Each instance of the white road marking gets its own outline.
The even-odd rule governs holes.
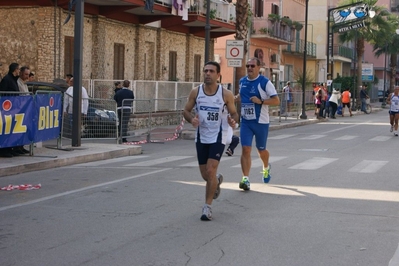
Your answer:
[[[351,140],[356,138],[359,136],[345,135],[338,138],[333,139],[335,140]]]
[[[165,163],[176,161],[189,158],[193,158],[195,156],[168,156],[168,157],[151,160],[140,162],[129,164],[123,165],[126,166],[130,166],[128,167],[135,166],[152,166]]]
[[[377,161],[367,160],[363,160],[363,161],[359,163],[347,171],[349,171],[349,172],[368,173],[374,173],[376,172],[388,163],[388,161]]]
[[[260,158],[256,158],[258,159],[253,160],[251,166],[251,168],[262,167],[263,165],[263,163]],[[288,157],[282,156],[270,156],[269,161],[269,163],[273,163],[287,158]],[[236,164],[238,165],[234,165],[233,168],[241,168],[241,164]]]
[[[86,166],[92,167],[93,166],[101,166],[105,164],[109,164],[113,163],[126,161],[140,159],[150,157],[147,155],[136,155],[132,156],[122,157],[110,159],[92,162],[87,163],[83,163],[70,166],[67,166],[70,168]]]
[[[337,160],[339,159],[337,158],[329,158],[315,157],[301,163],[294,165],[288,168],[291,169],[310,170],[315,170],[320,168]]]
[[[311,135],[307,136],[299,139],[304,140],[311,140],[318,139],[328,136],[326,135]]]
[[[297,135],[294,134],[290,135],[291,134],[284,134],[280,135],[271,137],[268,137],[268,139],[283,139],[290,138]]]
[[[141,177],[166,171],[172,169],[170,168],[163,168],[165,169],[161,169],[141,174],[128,177],[120,179],[102,183],[74,190],[68,191],[61,193],[45,197],[34,200],[28,201],[24,203],[16,204],[8,206],[2,207],[0,208],[0,212],[11,209],[15,208],[29,205],[49,200],[56,198],[73,194],[88,190],[95,188],[111,185],[122,182]]]
[[[197,160],[189,163],[188,163],[180,165],[178,166],[181,167],[198,167],[198,162]],[[223,155],[223,156],[220,161],[220,163],[223,162],[233,159],[238,159],[233,157],[228,157]]]
[[[369,140],[370,141],[386,141],[392,138],[392,136],[378,136],[376,137],[375,137]]]

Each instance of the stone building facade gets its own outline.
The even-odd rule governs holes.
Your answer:
[[[204,59],[204,39],[193,35],[169,31],[162,28],[155,23],[147,25],[126,23],[99,16],[84,15],[83,42],[82,79],[114,79],[114,43],[124,44],[124,79],[143,80],[169,80],[169,51],[176,52],[177,58],[176,78],[181,81],[194,81],[194,59],[196,55]],[[62,8],[33,6],[35,7],[0,7],[0,14],[2,25],[0,32],[0,73],[2,77],[8,73],[8,65],[13,62],[29,66],[31,71],[35,73],[36,80],[50,82],[56,79],[65,77],[64,61],[65,53],[65,37],[74,37],[74,17],[73,13],[69,22],[64,25],[68,12]],[[210,48],[211,58],[213,58],[213,40],[211,40]]]

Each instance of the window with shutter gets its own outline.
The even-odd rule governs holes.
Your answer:
[[[64,77],[68,74],[73,74],[73,69],[74,45],[74,37],[66,36],[65,35],[64,50]]]
[[[124,56],[125,49],[125,45],[123,44],[115,43],[114,46],[114,73],[113,78],[116,80],[123,80],[124,78],[124,62],[125,54]]]

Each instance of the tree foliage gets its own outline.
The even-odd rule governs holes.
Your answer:
[[[359,89],[362,84],[362,61],[364,53],[365,47],[365,41],[373,45],[377,43],[378,37],[379,34],[383,33],[387,34],[392,32],[393,27],[392,22],[390,18],[391,14],[385,7],[381,6],[377,6],[377,0],[364,0],[363,3],[367,4],[375,12],[375,16],[373,18],[367,17],[364,21],[366,26],[355,30],[350,30],[339,34],[339,38],[341,43],[350,42],[354,41],[356,46],[357,66],[357,78],[356,95],[359,101],[360,97]],[[343,0],[339,2],[338,8],[340,6],[359,3],[355,0]]]

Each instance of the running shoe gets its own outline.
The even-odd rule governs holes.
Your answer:
[[[391,125],[390,132],[393,132],[394,127],[392,126]]]
[[[203,221],[211,221],[212,219],[212,211],[210,206],[208,205],[204,205],[203,209],[202,210],[202,215],[200,219]]]
[[[229,156],[232,156],[233,155],[233,151],[229,148],[228,148],[225,153]]]
[[[213,199],[217,199],[219,197],[221,190],[220,185],[222,184],[223,180],[223,175],[219,174],[216,175],[216,176],[218,180],[218,185],[214,195]]]
[[[263,169],[263,171],[261,172],[263,176],[262,175],[263,179],[264,184],[265,183],[269,183],[269,182],[271,178],[270,172],[271,170],[271,165],[269,164],[267,169]]]
[[[396,132],[395,131],[394,136],[398,136],[398,133]]]
[[[239,188],[245,190],[245,191],[250,190],[250,183],[247,177],[243,177],[240,183],[239,184]]]

